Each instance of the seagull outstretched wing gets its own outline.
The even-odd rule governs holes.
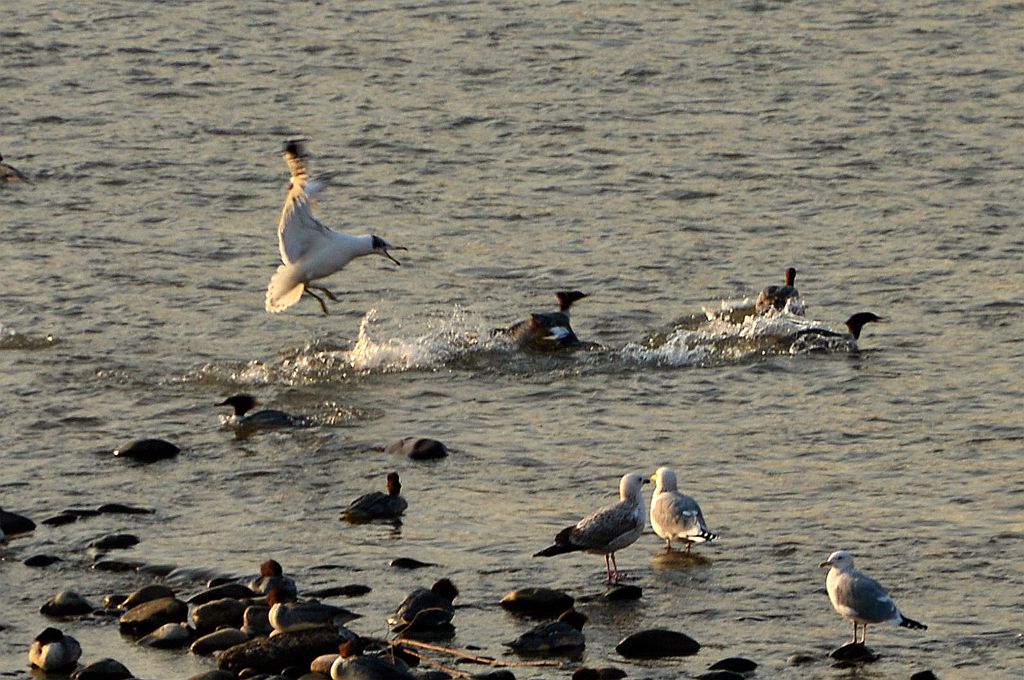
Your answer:
[[[311,197],[322,188],[322,184],[309,176],[305,160],[305,154],[299,141],[289,141],[283,152],[284,158],[292,174],[289,192],[286,198],[278,228],[279,248],[282,261],[286,265],[291,264],[302,258],[312,246],[329,235],[331,230],[316,219],[312,212]]]

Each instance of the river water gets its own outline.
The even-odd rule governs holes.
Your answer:
[[[721,538],[689,560],[667,557],[651,529],[617,558],[645,595],[629,605],[588,604],[586,665],[617,665],[634,677],[693,677],[718,658],[742,654],[762,664],[757,677],[903,678],[928,667],[944,679],[1024,677],[1024,476],[1022,469],[1024,78],[1020,68],[1024,4],[994,1],[652,3],[524,2],[10,2],[0,23],[0,153],[36,183],[0,187],[4,293],[0,306],[0,506],[40,521],[62,510],[114,501],[154,508],[154,515],[97,517],[12,538],[0,547],[0,674],[27,676],[26,648],[47,622],[37,608],[60,589],[73,588],[94,600],[148,583],[153,575],[96,572],[90,542],[107,533],[134,533],[139,545],[105,557],[178,568],[166,580],[189,595],[213,575],[251,575],[266,557],[276,557],[305,589],[360,582],[374,589],[362,599],[337,601],[362,613],[356,631],[383,635],[385,618],[408,590],[448,574],[461,589],[455,644],[491,654],[528,626],[495,604],[506,591],[532,584],[560,587],[579,597],[602,593],[603,560],[587,554],[531,559],[559,529],[615,498],[620,475],[671,466]],[[361,259],[325,282],[340,298],[326,318],[310,299],[278,316],[263,312],[264,288],[278,261],[275,230],[288,178],[279,148],[296,135],[308,138],[311,171],[330,178],[317,212],[331,227],[408,246],[400,268],[379,257]],[[869,643],[883,658],[860,671],[832,670],[824,656],[851,633],[828,603],[819,562],[845,547],[927,631],[874,625]],[[121,638],[109,619],[59,623],[84,644],[83,661],[116,657],[142,678],[184,678],[212,665],[185,652],[144,650]],[[520,352],[489,336],[489,330],[554,306],[555,290],[589,292],[574,309],[574,328],[591,349],[550,354]],[[216,402],[244,390],[269,406],[309,415],[319,426],[237,440],[219,425]],[[765,339],[807,325],[839,329],[848,315],[866,309],[890,321],[866,327],[857,352],[792,352]],[[806,316],[729,322],[706,319],[781,279],[785,266],[794,266]],[[618,639],[645,626],[686,631],[705,646],[696,657],[636,663],[615,654]],[[340,509],[399,470],[409,507],[401,526],[342,524]],[[140,467],[98,452],[137,437],[166,437],[184,449],[176,460]],[[453,450],[443,462],[412,462],[375,448],[406,435],[437,437]],[[439,565],[410,573],[386,566],[401,555]],[[21,564],[38,552],[63,558],[44,570]],[[519,677],[566,677],[568,672],[518,669]],[[786,664],[797,651],[817,658],[809,667]]]

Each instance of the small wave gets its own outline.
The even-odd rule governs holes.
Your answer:
[[[60,340],[53,335],[39,336],[26,335],[15,331],[7,326],[0,324],[0,350],[34,350],[47,349],[59,344]]]

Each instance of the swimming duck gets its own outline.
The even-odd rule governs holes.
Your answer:
[[[645,524],[643,499],[641,493],[642,484],[648,482],[639,473],[628,473],[620,479],[620,502],[600,509],[584,518],[574,525],[564,529],[555,536],[554,544],[533,555],[547,557],[570,552],[579,551],[605,556],[607,577],[609,582],[618,582],[622,579],[615,561],[615,553],[635,542],[641,534]]]
[[[844,350],[854,352],[858,350],[857,342],[865,324],[875,322],[886,322],[883,318],[871,312],[860,312],[854,314],[847,319],[846,324],[848,332],[838,332],[827,329],[815,328],[802,329],[783,339],[783,343],[789,343],[794,351],[807,351],[817,349],[824,349],[834,351]]]
[[[297,598],[297,588],[294,580],[290,577],[284,575],[282,565],[272,558],[263,562],[260,566],[260,575],[248,583],[248,587],[256,593],[262,595],[268,594],[272,588],[276,588],[278,601],[291,601]]]
[[[412,673],[407,665],[398,657],[388,653],[364,654],[365,641],[360,637],[353,640],[346,641],[339,646],[339,656],[333,663],[330,670],[331,680],[416,680],[417,676]]]
[[[453,602],[458,595],[458,590],[448,578],[442,578],[433,584],[430,589],[418,588],[411,592],[387,620],[393,632],[418,631],[443,631],[451,628],[451,621],[455,613]]]
[[[45,671],[56,671],[73,667],[81,656],[81,647],[76,639],[51,626],[41,632],[34,640],[30,647],[28,654],[29,660],[32,665]]]
[[[242,437],[260,430],[268,430],[292,427],[300,427],[308,424],[307,420],[300,416],[295,416],[279,410],[262,410],[246,415],[250,411],[259,403],[255,398],[247,394],[236,394],[215,405],[230,406],[234,409],[230,416],[222,416],[222,421],[224,425],[235,430],[238,436]]]
[[[718,537],[709,531],[698,503],[694,499],[679,492],[677,488],[677,480],[674,471],[666,467],[660,467],[652,477],[655,485],[650,511],[651,524],[656,534],[667,541],[666,550],[671,550],[673,538],[685,542],[685,551],[689,552],[692,544],[711,541]]]
[[[293,632],[301,630],[321,628],[338,628],[351,621],[362,616],[342,607],[324,604],[317,602],[283,602],[276,587],[271,589],[267,596],[267,601],[271,606],[268,616],[270,624],[277,633]]]
[[[515,344],[521,347],[528,347],[539,349],[554,347],[566,347],[579,345],[580,341],[570,326],[569,311],[574,302],[589,296],[581,291],[561,291],[555,294],[559,304],[559,312],[532,313],[529,318],[497,332],[510,336]]]
[[[586,615],[571,608],[561,614],[557,620],[543,623],[522,634],[513,641],[502,643],[518,653],[536,653],[569,652],[581,649],[585,646],[585,638],[582,630],[587,620]]]
[[[16,168],[2,161],[4,156],[0,155],[0,185],[9,183],[22,182],[32,184],[31,180],[24,174]]]
[[[771,285],[766,287],[758,294],[755,305],[755,313],[763,314],[773,309],[783,310],[789,301],[799,296],[798,290],[794,287],[796,272],[795,268],[790,267],[785,270],[785,285]]]
[[[407,509],[407,501],[400,495],[401,485],[398,472],[389,472],[386,477],[386,492],[376,491],[362,495],[352,502],[342,513],[342,519],[352,522],[364,522],[376,519],[396,519]]]

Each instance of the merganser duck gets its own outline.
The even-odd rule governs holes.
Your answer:
[[[796,273],[795,268],[791,267],[785,270],[785,285],[771,285],[766,287],[758,294],[755,305],[755,313],[763,314],[773,309],[784,309],[791,298],[798,298],[799,294],[794,286]]]
[[[255,398],[247,394],[236,394],[215,405],[230,406],[234,409],[232,415],[222,417],[223,424],[235,430],[238,437],[243,437],[258,431],[304,426],[309,423],[304,417],[292,415],[279,410],[262,410],[246,415],[250,411],[259,403]]]
[[[866,631],[868,624],[883,623],[892,623],[912,629],[927,629],[926,625],[907,617],[900,612],[884,587],[875,580],[855,568],[852,555],[843,549],[831,554],[827,560],[819,564],[819,568],[830,568],[826,580],[826,587],[829,598],[835,610],[844,618],[853,622],[853,643],[858,643],[857,632],[858,625],[862,626],[861,644],[866,643]]]
[[[360,637],[343,643],[339,647],[339,656],[333,663],[330,670],[331,680],[416,680],[418,676],[414,675],[406,664],[397,656],[389,653],[381,654],[364,654],[365,641]]]
[[[455,612],[453,602],[460,592],[448,578],[442,578],[433,584],[430,589],[418,588],[411,592],[387,620],[393,632],[420,631],[444,631],[452,628],[451,622]]]
[[[45,671],[57,671],[74,667],[81,655],[81,647],[76,639],[53,627],[47,627],[34,640],[30,647],[28,654],[29,660],[32,665]]]
[[[793,349],[803,351],[824,348],[816,347],[816,340],[828,345],[825,349],[844,349],[855,353],[858,349],[857,344],[864,324],[875,322],[883,322],[887,321],[871,312],[859,312],[849,317],[846,322],[848,333],[837,332],[828,329],[810,328],[801,330],[783,339],[783,343],[789,343]],[[834,347],[837,343],[840,347]]]
[[[569,311],[574,302],[589,296],[581,291],[561,291],[555,294],[559,304],[559,312],[532,313],[529,318],[497,332],[509,335],[517,346],[543,349],[550,348],[552,344],[556,347],[578,346],[580,342],[570,325]]]
[[[582,630],[587,620],[586,615],[571,608],[561,614],[557,620],[543,623],[522,634],[513,641],[502,643],[514,651],[523,654],[531,654],[558,652],[570,652],[578,650],[585,646],[585,638]]]
[[[260,575],[247,584],[250,589],[259,595],[266,595],[273,589],[277,588],[277,597],[279,601],[291,601],[297,598],[297,589],[294,579],[283,574],[283,568],[280,563],[272,558],[263,562],[260,566]]]
[[[278,227],[279,249],[282,263],[270,280],[265,299],[265,307],[268,312],[279,313],[297,303],[304,293],[317,300],[324,315],[328,314],[326,303],[314,290],[321,292],[332,301],[338,300],[327,288],[309,285],[312,281],[329,276],[342,269],[356,257],[374,254],[388,258],[398,266],[399,261],[390,255],[389,250],[408,250],[394,245],[376,235],[353,236],[333,231],[314,217],[311,198],[322,189],[323,183],[310,179],[307,169],[305,152],[299,139],[286,143],[283,155],[291,173],[291,182]]]
[[[22,182],[32,184],[31,180],[23,173],[15,167],[3,162],[3,156],[0,154],[0,185],[11,183]]]
[[[650,516],[652,527],[657,536],[667,541],[666,550],[671,550],[673,538],[685,542],[685,551],[689,552],[692,544],[712,541],[718,536],[710,532],[704,519],[701,509],[696,500],[677,491],[677,479],[674,471],[666,467],[660,467],[652,477],[655,487],[650,510]]]
[[[342,519],[352,522],[365,522],[375,519],[396,519],[405,511],[408,505],[407,501],[400,495],[401,485],[398,472],[389,472],[386,477],[386,492],[375,491],[362,495],[352,502],[342,513]]]
[[[584,518],[574,525],[564,529],[555,536],[554,544],[533,555],[547,557],[577,551],[582,551],[592,554],[604,555],[608,582],[619,582],[622,578],[615,560],[615,552],[632,544],[640,537],[645,524],[643,499],[641,493],[642,485],[648,481],[635,472],[623,476],[620,481],[620,502],[600,509]]]
[[[267,601],[271,606],[268,616],[271,625],[277,633],[295,632],[301,630],[321,628],[338,628],[351,621],[362,616],[344,608],[315,602],[283,602],[277,587],[271,589],[267,596]]]

